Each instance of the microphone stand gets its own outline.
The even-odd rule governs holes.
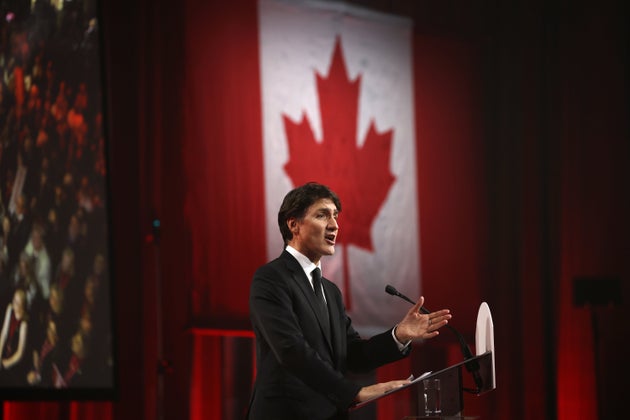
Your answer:
[[[472,375],[477,389],[463,388],[463,390],[470,393],[477,394],[482,389],[483,381],[479,373],[479,365],[477,361],[474,360],[464,364],[466,368]],[[469,360],[474,357],[462,334],[448,323],[446,327],[454,333],[459,343],[464,360]],[[417,304],[406,296],[390,285],[387,285],[385,289],[386,293],[400,298],[414,305]],[[427,315],[432,312],[422,305],[419,309],[419,311]]]

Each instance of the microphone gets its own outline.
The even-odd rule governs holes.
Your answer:
[[[417,304],[416,303],[406,296],[400,293],[396,288],[391,285],[386,285],[385,291],[389,294],[395,296],[399,297],[405,300],[413,305]],[[423,305],[420,309],[420,311],[426,314],[430,313],[429,309],[428,311]]]
[[[468,360],[474,357],[462,334],[449,324],[445,326],[452,331],[458,340],[464,360]],[[464,389],[473,393],[477,393],[481,390],[483,383],[478,371],[479,367],[478,362],[474,361],[466,364],[466,367],[469,372],[472,372],[477,389],[477,390]],[[400,298],[414,305],[417,304],[406,296],[399,292],[396,288],[391,285],[386,285],[385,289],[386,293]],[[421,306],[419,310],[425,314],[429,314],[432,312],[423,306]]]

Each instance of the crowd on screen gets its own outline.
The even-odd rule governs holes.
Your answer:
[[[0,67],[0,293],[0,387],[42,387],[61,388],[107,386],[111,380],[111,334],[108,266],[106,198],[106,170],[99,66],[97,21],[86,17],[81,2],[64,2],[65,7],[62,11],[48,0],[37,0],[25,8],[10,9],[7,5],[25,2],[1,2]]]

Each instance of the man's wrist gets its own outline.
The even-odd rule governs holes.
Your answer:
[[[411,340],[410,339],[406,340],[396,334],[398,326],[398,324],[393,328],[392,333],[392,335],[394,339],[400,350],[402,350],[408,346],[411,342]]]

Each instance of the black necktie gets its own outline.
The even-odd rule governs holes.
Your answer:
[[[328,333],[329,328],[330,324],[328,310],[323,294],[322,287],[322,277],[320,268],[315,268],[312,272],[313,285],[316,298],[321,314],[323,317],[325,327]]]

